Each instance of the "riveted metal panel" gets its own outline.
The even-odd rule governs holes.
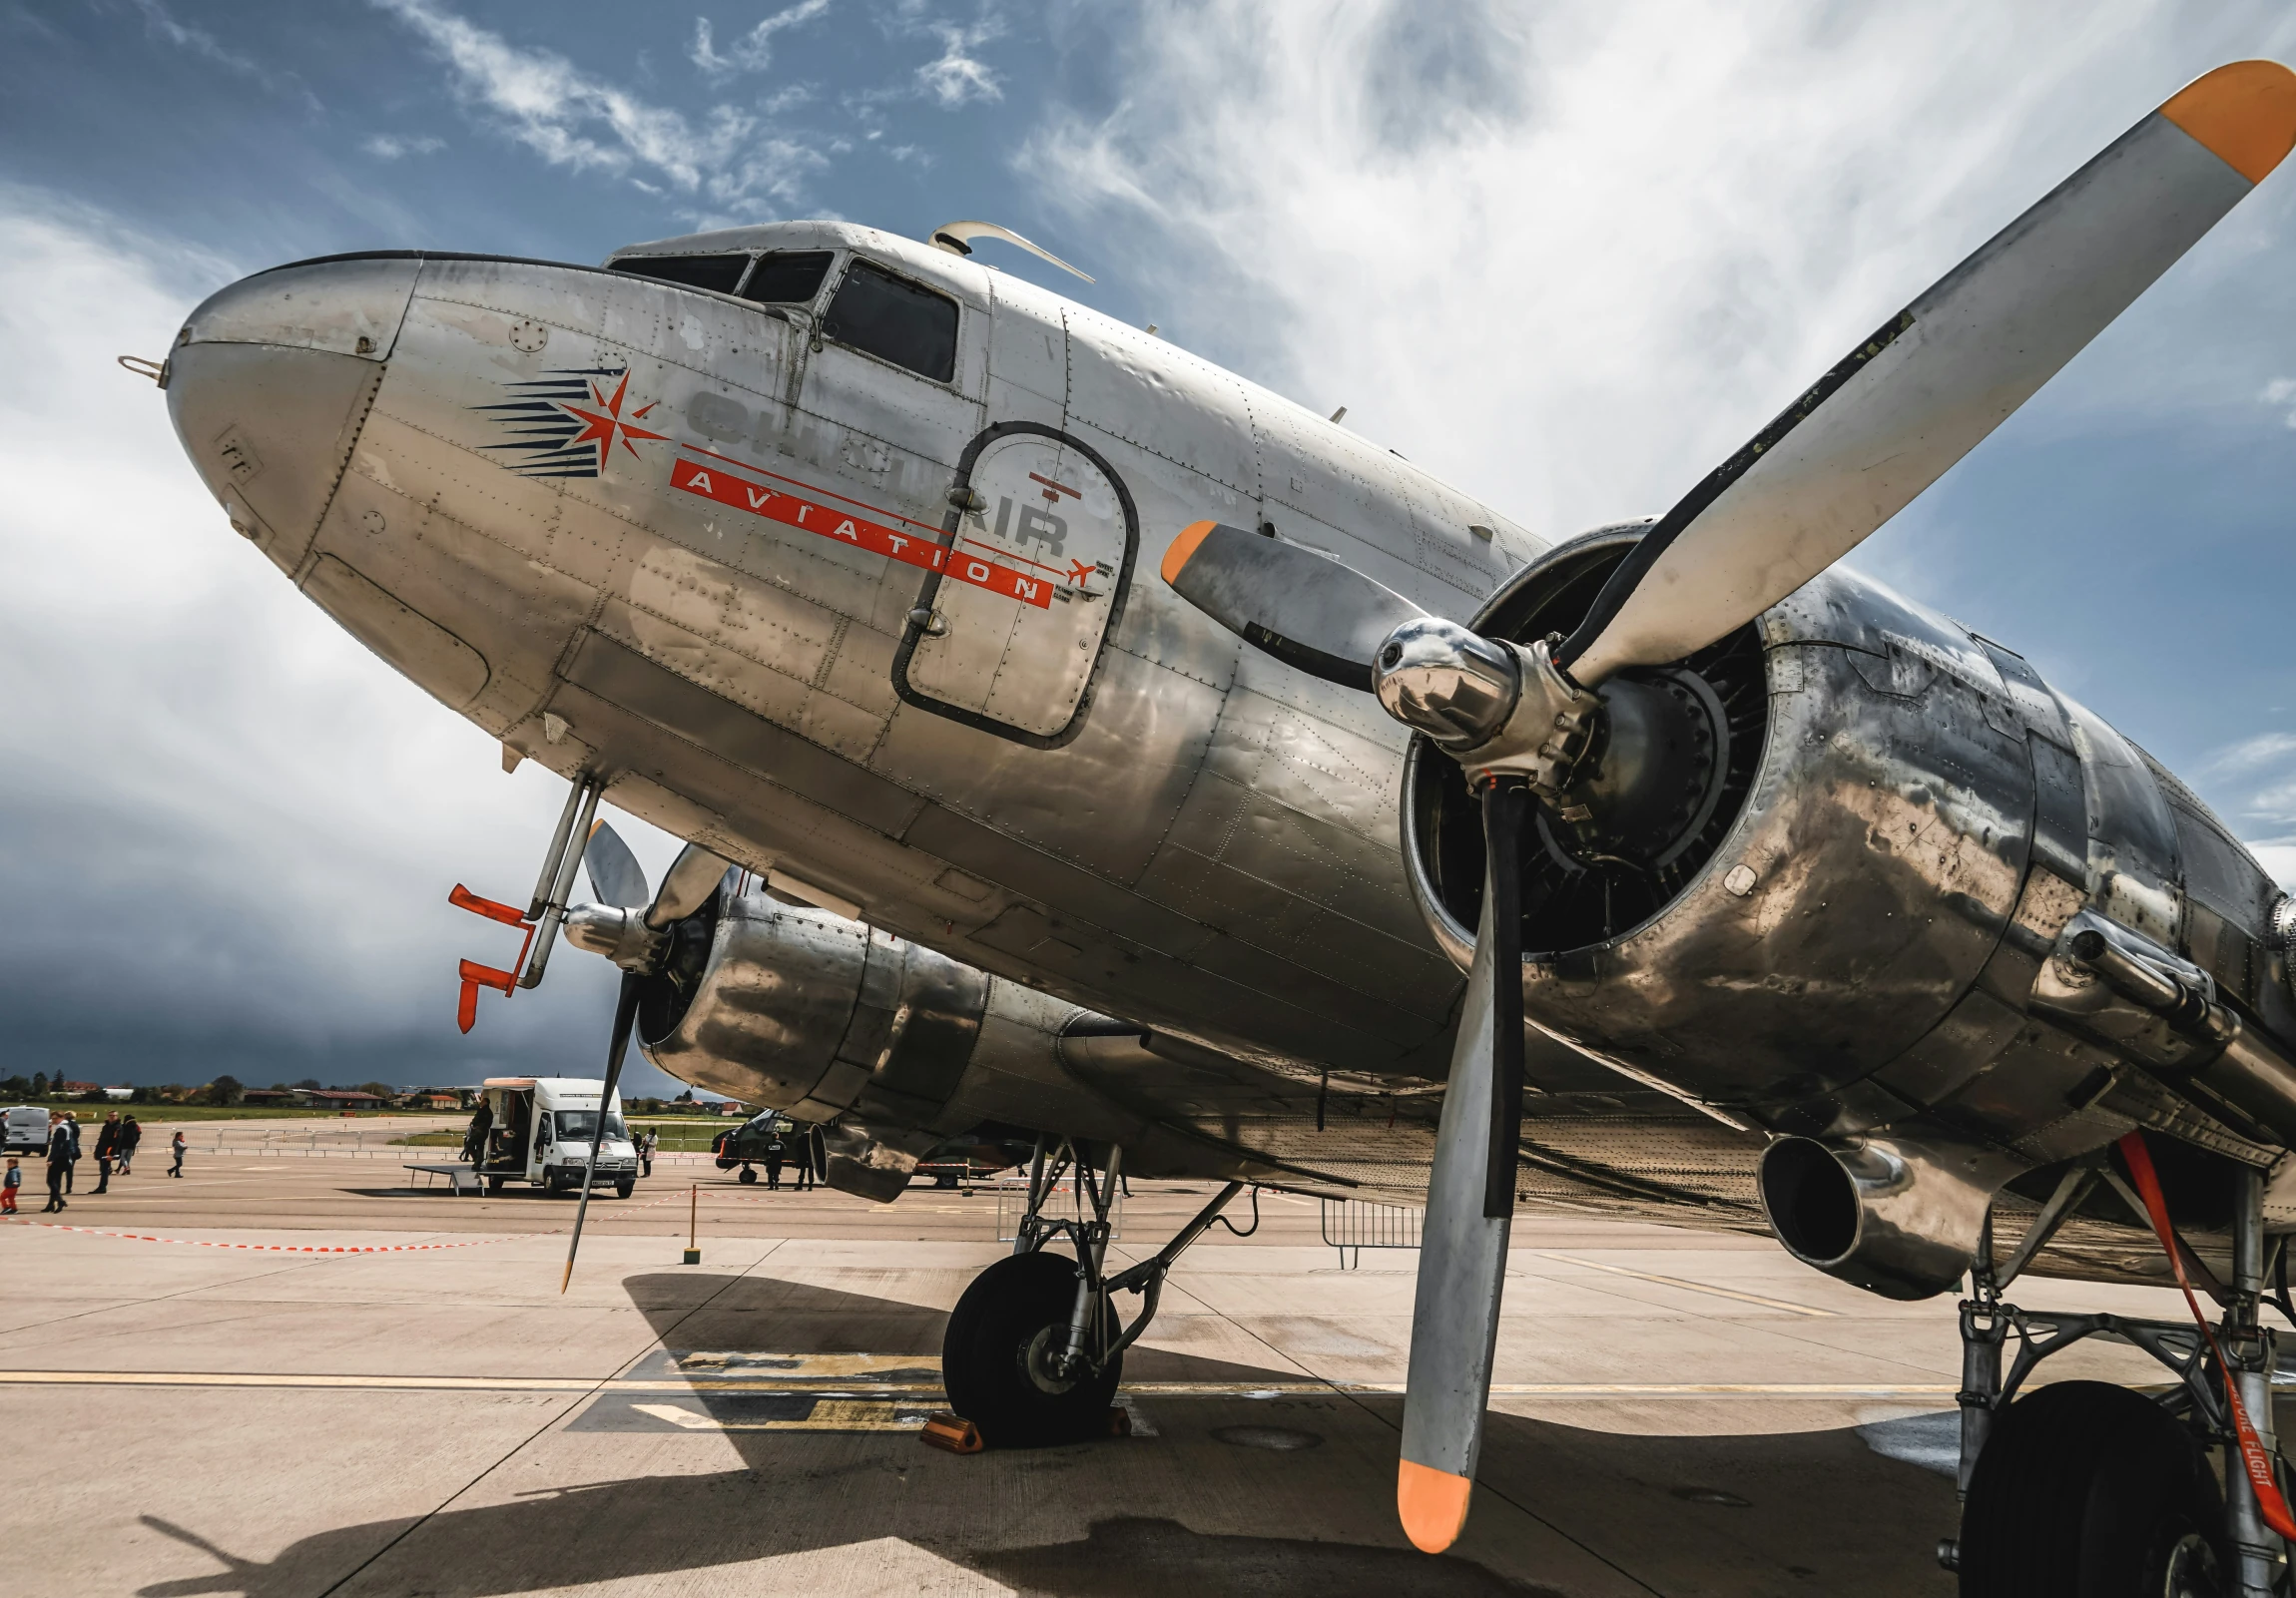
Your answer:
[[[2180,945],[2183,921],[2180,861],[2174,822],[2149,771],[2137,751],[2112,728],[2076,702],[2062,697],[2082,769],[2087,804],[2087,881],[2092,901],[2099,912],[2172,948]]]
[[[1200,923],[1156,905],[1132,891],[937,804],[925,804],[903,835],[904,841],[984,879],[994,882],[1152,948],[1183,958],[1200,946],[1206,932]]]
[[[1242,385],[1232,375],[1170,344],[1079,306],[1068,310],[1069,358],[1068,412],[1072,423],[1082,422],[1219,483],[1247,500],[1257,498],[1259,477],[1250,410]]]
[[[910,706],[892,719],[871,762],[880,770],[901,772],[922,794],[1032,848],[1043,849],[1123,884],[1137,880],[1187,793],[1220,702],[1216,691],[1194,680],[1113,649],[1105,653],[1094,708],[1075,738],[1055,754],[1013,742]]]
[[[599,634],[588,634],[565,671],[567,681],[732,763],[753,771],[888,835],[899,835],[923,806],[920,799]]]

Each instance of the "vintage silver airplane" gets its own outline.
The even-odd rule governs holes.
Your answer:
[[[339,256],[259,272],[196,309],[161,372],[180,440],[240,534],[345,628],[443,703],[574,785],[530,904],[461,899],[528,933],[513,967],[464,962],[465,999],[538,981],[558,930],[625,969],[609,1070],[632,1032],[669,1072],[826,1128],[840,1184],[889,1197],[927,1146],[976,1129],[1039,1139],[1024,1241],[964,1294],[946,1335],[950,1398],[993,1444],[1094,1432],[1171,1263],[1243,1183],[1427,1206],[1398,1492],[1408,1534],[1440,1550],[1467,1515],[1513,1211],[1557,1202],[1774,1235],[1811,1266],[1892,1298],[1965,1290],[1964,1523],[1943,1551],[1968,1592],[2265,1593],[2288,1578],[2268,1393],[2274,1343],[2258,1322],[2296,1222],[2296,908],[2186,787],[2013,653],[1835,564],[2006,418],[2266,176],[2296,142],[2296,74],[2251,60],[2190,84],[1873,333],[1667,513],[1552,544],[1335,424],[1156,338],[969,260],[993,226],[955,223],[922,245],[850,224],[777,223],[626,248],[599,266],[408,251]],[[1122,1172],[1226,1179],[1223,1197],[1143,1266],[1104,1272],[1105,1226],[1039,1208],[1061,1170],[1097,1199]],[[2172,1270],[2218,1301],[2213,1326],[2028,1312],[2003,1298],[2020,1274],[2164,1283]],[[2169,1400],[2079,1381],[2015,1396],[2039,1356],[2092,1333],[2148,1348],[2173,1374]],[[691,841],[657,892],[594,815],[601,797]],[[597,903],[569,904],[585,851]]]

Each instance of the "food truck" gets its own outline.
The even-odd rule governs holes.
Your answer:
[[[551,1196],[579,1193],[598,1127],[602,1079],[508,1077],[487,1079],[465,1140],[464,1157],[484,1180],[488,1193],[498,1193],[508,1181],[541,1185]],[[638,1164],[617,1093],[607,1115],[592,1191],[628,1199],[634,1190]]]

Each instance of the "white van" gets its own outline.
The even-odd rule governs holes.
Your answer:
[[[498,1193],[506,1182],[519,1181],[540,1185],[553,1196],[579,1193],[597,1129],[603,1079],[537,1078],[497,1078],[484,1081],[481,1102],[466,1139],[465,1156],[484,1179],[489,1193]],[[633,1194],[637,1171],[636,1152],[622,1117],[622,1102],[618,1092],[608,1113],[591,1192],[627,1198]]]
[[[49,1139],[50,1113],[44,1106],[9,1106],[0,1117],[0,1128],[4,1128],[4,1154],[9,1155],[39,1155],[44,1153]]]

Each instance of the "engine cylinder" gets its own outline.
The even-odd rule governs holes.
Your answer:
[[[955,1092],[978,1039],[991,981],[983,972],[832,912],[793,905],[758,892],[721,891],[711,906],[676,929],[681,939],[663,975],[650,980],[641,1001],[638,1040],[651,1062],[673,1075],[750,1103],[769,1105],[817,1122],[850,1112],[868,1122],[927,1125]]]

